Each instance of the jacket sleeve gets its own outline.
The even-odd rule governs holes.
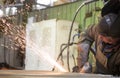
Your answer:
[[[89,50],[92,44],[95,40],[96,32],[96,26],[92,25],[93,26],[90,26],[87,28],[88,29],[83,32],[81,32],[78,44],[78,52],[77,63],[80,69],[81,69],[88,60],[89,52]]]

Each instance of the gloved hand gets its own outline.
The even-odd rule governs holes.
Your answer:
[[[79,70],[79,66],[75,66],[72,68],[72,72],[77,72],[78,74]]]
[[[86,62],[82,68],[81,67],[80,73],[91,73],[92,71],[92,65],[88,62]]]
[[[88,62],[86,62],[82,68],[79,68],[79,66],[75,66],[72,68],[72,72],[76,72],[79,73],[77,72],[84,73],[91,73],[92,71],[92,65]]]

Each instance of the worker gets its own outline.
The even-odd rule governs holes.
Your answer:
[[[85,31],[81,32],[78,45],[78,51],[79,53],[78,58],[78,62],[79,72],[86,73],[86,70],[87,72],[89,68],[90,70],[88,62],[89,54],[91,48],[94,47],[93,52],[94,55],[96,60],[96,71],[95,69],[94,73],[99,74],[107,74],[116,75],[120,75],[120,14],[110,13],[107,14],[102,17],[97,25],[93,25],[88,27]]]

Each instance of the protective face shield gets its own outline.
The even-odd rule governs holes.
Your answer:
[[[112,13],[108,13],[110,14],[105,15],[100,21],[97,27],[98,29],[99,34],[110,37],[115,38],[120,38],[120,14],[118,15]]]

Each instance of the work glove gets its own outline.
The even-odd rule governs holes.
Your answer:
[[[72,68],[72,72],[77,72],[78,74],[80,69],[79,66],[75,66]]]

